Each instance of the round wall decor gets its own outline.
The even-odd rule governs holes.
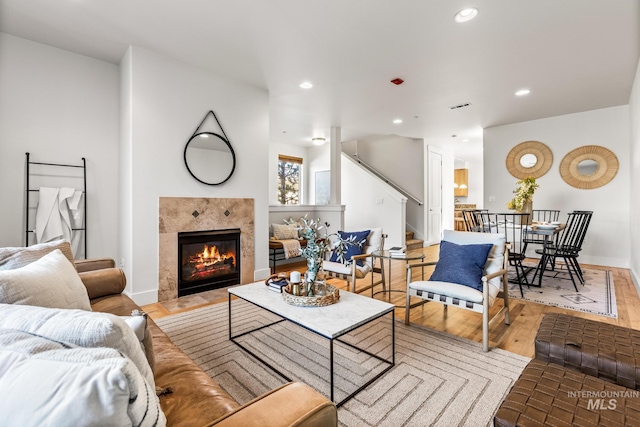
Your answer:
[[[562,160],[559,167],[559,171],[561,176],[566,183],[576,188],[585,189],[591,189],[598,188],[605,185],[611,181],[617,173],[619,167],[619,163],[615,154],[610,150],[601,146],[589,145],[577,148],[568,153]]]
[[[538,179],[549,171],[553,162],[553,155],[548,146],[538,141],[525,141],[515,146],[508,154],[506,158],[506,166],[509,172],[515,177],[519,179],[525,179],[531,176]]]

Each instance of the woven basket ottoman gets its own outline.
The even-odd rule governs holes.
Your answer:
[[[540,325],[535,341],[535,358],[541,361],[554,363],[575,371],[580,372],[633,389],[638,389],[640,384],[640,331],[618,326],[557,313],[550,313],[545,315]]]
[[[591,376],[573,371],[558,365],[533,359],[526,367],[499,408],[494,418],[494,425],[499,427],[516,426],[522,427],[537,426],[604,426],[609,427],[640,426],[640,392],[607,382]]]

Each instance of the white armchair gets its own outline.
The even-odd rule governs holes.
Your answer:
[[[371,228],[361,255],[356,255],[352,257],[353,262],[348,265],[337,261],[330,261],[331,254],[328,254],[327,258],[323,263],[323,269],[328,277],[346,280],[350,285],[350,291],[359,293],[371,288],[373,296],[373,288],[380,283],[386,289],[384,274],[384,267],[382,261],[371,256],[371,253],[377,250],[382,250],[384,246],[384,241],[387,236],[383,233],[381,228]],[[365,279],[370,273],[371,279],[370,285],[359,289],[356,286],[357,279]],[[374,280],[374,273],[380,274],[380,280]],[[358,265],[357,260],[362,260],[362,265]]]
[[[484,266],[470,265],[470,257],[459,256],[454,259],[453,264],[447,266],[443,260],[443,252],[441,243],[441,262],[437,266],[435,262],[420,263],[407,265],[407,291],[405,317],[405,324],[410,325],[411,297],[417,297],[427,301],[432,301],[444,304],[445,311],[449,305],[477,312],[482,314],[483,342],[483,350],[488,352],[488,331],[489,323],[504,312],[505,324],[509,324],[508,282],[507,278],[508,258],[508,247],[505,243],[505,235],[495,234],[444,230],[443,242],[450,242],[456,246],[492,244],[493,246],[490,250]],[[412,281],[412,268],[425,266],[436,265],[436,270],[443,267],[451,278],[466,275],[467,271],[475,268],[479,269],[480,280],[476,288],[451,281],[422,280]],[[489,310],[499,296],[504,299],[504,306],[493,318],[489,319]]]

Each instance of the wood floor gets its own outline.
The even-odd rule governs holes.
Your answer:
[[[490,326],[490,347],[496,347],[528,357],[534,357],[534,340],[540,321],[545,313],[560,312],[640,330],[640,300],[631,279],[629,270],[617,268],[581,264],[584,268],[611,270],[617,299],[618,319],[611,319],[603,317],[514,299],[510,299],[511,325],[505,325],[503,317],[497,318]],[[428,303],[411,310],[411,322],[473,340],[478,342],[482,342],[481,314],[450,306],[446,312],[439,303]],[[227,301],[228,296],[226,289],[207,292],[166,302],[147,305],[142,308],[154,319],[190,310],[207,305]],[[406,288],[404,262],[393,260],[391,264],[391,289],[402,291]],[[400,307],[396,308],[396,318],[404,319],[405,292],[392,292],[390,301],[384,294],[376,294],[376,298],[389,301]],[[438,245],[420,249],[425,255],[425,261],[437,261]],[[284,268],[278,268],[278,272],[287,272],[293,270],[304,272],[305,263],[290,264]],[[342,289],[346,289],[346,282],[334,279],[328,282]],[[498,300],[491,311],[490,317],[502,307],[502,300]],[[370,282],[368,278],[361,282],[364,285]],[[370,291],[364,291],[363,295],[370,295]],[[425,275],[430,274],[431,270],[425,270]],[[375,291],[381,290],[379,285]]]

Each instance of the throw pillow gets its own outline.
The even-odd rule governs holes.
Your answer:
[[[141,345],[141,341],[133,330],[123,318],[112,314],[79,310],[56,309],[32,306],[0,304],[0,328],[19,330],[51,339],[87,348],[104,347],[112,348],[120,352],[132,361],[151,386],[155,389],[155,383],[152,370]]]
[[[459,245],[443,240],[440,245],[440,249],[439,258],[434,271],[429,280],[436,281],[453,283],[468,286],[480,291],[482,291],[482,285],[481,280],[486,262],[489,254],[493,246],[492,244],[479,244]]]
[[[90,302],[86,288],[77,272],[69,261],[60,250],[56,249],[39,259],[23,267],[11,270],[0,271],[0,303],[28,305],[34,305],[43,307],[91,310]]]
[[[51,241],[53,242],[42,243],[26,247],[8,247],[0,248],[0,270],[8,270],[23,267],[41,258],[54,250],[59,249],[71,263],[75,267],[71,247],[68,241],[62,240]]]
[[[0,413],[5,414],[1,425],[13,427],[53,425],[78,426],[166,426],[166,421],[153,387],[149,385],[130,360],[115,349],[103,348],[83,348],[16,330],[0,330],[0,389],[5,391],[0,402]]]
[[[273,234],[276,239],[279,240],[298,239],[298,232],[295,225],[291,224],[292,225],[286,224],[272,224]]]
[[[352,265],[352,256],[363,254],[364,250],[370,230],[364,230],[366,231],[352,232],[338,231],[339,240],[336,247],[331,254],[330,261],[336,262],[340,262],[346,265]],[[357,260],[356,263],[360,266],[364,265],[363,260]]]

